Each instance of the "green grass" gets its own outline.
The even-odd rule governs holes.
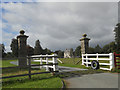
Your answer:
[[[7,79],[3,79],[3,83],[2,84],[3,88],[61,88],[62,86],[61,79],[59,78],[72,77],[75,75],[79,75],[90,74],[97,73],[110,72],[108,71],[104,71],[99,69],[97,70],[92,70],[91,67],[85,67],[85,65],[81,65],[82,61],[81,60],[80,62],[81,58],[60,58],[60,59],[63,63],[64,64],[59,63],[60,66],[74,67],[79,68],[88,68],[88,70],[86,71],[80,71],[68,72],[60,73],[58,78],[58,76],[53,76],[49,73],[50,74],[42,74],[36,75],[32,75],[32,79],[29,79],[28,76],[20,77],[11,78]],[[1,71],[3,72],[3,76],[8,76],[22,74],[26,74],[28,73],[28,69],[10,69],[6,70]],[[4,68],[5,67],[15,66],[17,66],[9,63],[12,61],[18,61],[16,60],[4,60],[2,63]],[[38,72],[42,72],[46,70],[34,69],[32,69],[32,73]],[[108,61],[99,61],[102,63],[108,63]],[[39,64],[39,62],[32,62],[32,64]],[[111,71],[113,72],[117,72],[115,70]],[[105,67],[104,65],[103,67]]]
[[[91,67],[86,67],[85,65],[81,65],[82,63],[82,62],[81,58],[59,58],[63,63],[64,64],[59,63],[60,66],[75,67],[78,68],[88,68],[89,69]],[[100,61],[100,63],[104,63],[102,62],[107,63],[108,63],[108,61]],[[91,61],[91,60],[90,59],[90,61]],[[80,62],[79,63],[79,61],[80,61]]]
[[[12,61],[18,61],[16,60],[2,60],[2,67],[7,67],[18,66],[16,65],[9,63]]]
[[[81,68],[89,69],[88,72],[90,70],[92,72],[90,69],[92,68],[90,67],[86,67],[85,65],[81,65],[82,63],[82,62],[81,58],[59,58],[63,63],[64,64],[59,63],[60,66],[72,67]],[[117,73],[115,72],[120,73],[120,69],[114,68],[113,68],[111,72],[115,73]],[[109,63],[109,61],[107,60],[99,60],[99,63]],[[110,66],[108,65],[100,65],[100,67],[106,68],[110,68]],[[105,72],[109,72],[111,71],[103,70],[101,71]],[[95,71],[97,71],[101,70],[99,69],[97,70]],[[118,64],[119,66],[120,64],[120,63]],[[80,62],[78,61],[81,60]],[[90,61],[92,61],[91,59]],[[117,59],[117,61],[118,61],[118,60]],[[119,61],[120,61],[120,60],[119,59]],[[77,63],[78,62],[80,63]]]
[[[2,87],[5,88],[61,88],[62,86],[61,79],[59,77],[53,76],[49,73],[50,74],[42,74],[36,75],[32,75],[32,79],[29,79],[28,76],[20,77],[5,79],[3,79]]]
[[[60,66],[75,67],[80,68],[87,68],[84,66],[80,64],[83,62],[79,61],[81,62],[78,61],[82,59],[80,58],[58,58],[64,63],[59,63]],[[79,63],[78,64],[78,62],[79,62]]]
[[[2,60],[2,65],[0,66],[5,67],[9,67],[18,66],[10,63],[10,62],[15,61],[15,62],[19,60]],[[40,64],[40,62],[33,62],[32,60],[31,64]],[[44,64],[45,64],[45,63],[44,62]]]
[[[87,67],[85,65],[81,65],[82,64],[82,59],[81,58],[59,58],[63,62],[63,64],[59,63],[60,66],[67,66],[67,67],[85,68],[85,69],[90,69],[91,67]],[[99,60],[99,63],[109,63],[109,61],[106,61],[106,60]],[[103,68],[109,68],[110,67],[109,65],[100,65],[100,67],[103,67]],[[89,61],[92,62],[92,60]],[[80,60],[81,60],[81,61]],[[80,62],[79,62],[80,61]]]
[[[60,88],[62,87],[62,83],[60,78],[56,76],[54,76],[50,73],[46,74],[44,74],[32,75],[32,79],[29,79],[28,76],[18,77],[3,79],[2,82],[2,88]],[[2,74],[3,78],[5,76],[11,76],[15,75],[28,74],[28,69],[22,69],[16,68],[14,69],[4,69],[2,70]],[[2,62],[3,66],[1,67],[6,67],[17,66],[9,63],[12,61],[18,61],[16,60],[5,60]],[[32,71],[32,73],[41,72],[45,72],[45,71],[43,68],[42,70],[38,69],[32,69],[31,73]]]

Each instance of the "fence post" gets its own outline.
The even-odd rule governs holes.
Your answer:
[[[112,53],[109,54],[110,62],[110,69],[111,71],[114,66],[114,54]]]
[[[27,65],[29,65],[28,60],[30,60],[27,58]],[[28,56],[27,56],[28,57]]]
[[[40,61],[40,65],[42,65],[42,56],[41,54]],[[43,66],[40,66],[40,70],[42,67]]]
[[[48,54],[46,54],[46,64],[48,64]],[[49,71],[48,65],[46,65],[46,71]]]
[[[98,58],[98,53],[96,53],[97,62],[98,60],[99,56]]]
[[[115,68],[117,66],[116,63],[116,53],[114,51],[114,62]]]
[[[82,53],[82,65],[84,65],[84,55]]]
[[[53,58],[52,58],[53,60],[53,64],[59,63],[57,61],[57,57],[56,59],[55,54],[53,54]],[[58,69],[58,65],[53,65],[53,71],[56,71]]]
[[[31,59],[32,58],[28,57],[28,61],[29,67],[29,79],[31,79]]]
[[[88,67],[88,57],[86,53],[86,67]]]
[[[53,55],[52,60],[53,58],[53,64],[55,64],[55,57]],[[53,71],[56,71],[55,65],[53,65]]]

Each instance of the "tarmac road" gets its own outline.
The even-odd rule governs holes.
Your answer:
[[[118,88],[118,74],[108,73],[96,73],[98,74],[94,74],[80,75],[74,75],[73,77],[67,78],[63,78],[69,83],[68,88]],[[88,69],[73,68],[69,67],[59,66],[60,73],[61,72],[68,72],[75,71],[86,70]],[[18,62],[9,62],[12,64],[18,65]]]
[[[79,77],[66,78],[65,80],[68,82],[69,82],[68,88],[118,88],[118,74],[106,73],[100,73],[96,74],[93,74],[83,75]]]

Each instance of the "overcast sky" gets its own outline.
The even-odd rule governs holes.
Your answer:
[[[67,48],[73,48],[75,49],[80,43],[79,39],[82,38],[82,34],[86,33],[91,40],[90,41],[90,46],[93,47],[97,45],[98,43],[101,47],[102,46],[111,42],[114,41],[114,34],[113,30],[118,21],[118,3],[116,2],[89,2],[90,3],[86,2],[85,3],[81,2],[66,2],[68,3],[62,2],[56,2],[58,3],[52,2],[40,2],[32,3],[29,2],[25,3],[3,3],[2,6],[2,37],[3,41],[1,41],[5,44],[7,52],[8,51],[10,51],[10,47],[11,39],[16,37],[21,29],[25,30],[25,34],[29,36],[28,40],[28,44],[34,47],[35,43],[36,40],[39,39],[43,48],[48,48],[54,51],[55,50],[60,50],[58,49],[64,50]]]

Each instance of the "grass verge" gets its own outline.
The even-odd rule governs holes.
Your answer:
[[[61,78],[57,77],[58,76],[54,76],[50,73],[46,73],[48,74],[44,74],[32,75],[32,77],[30,80],[28,76],[17,77],[4,79],[2,81],[2,89],[4,90],[6,88],[56,88],[60,89],[62,86]],[[2,70],[2,74],[3,78],[5,76],[11,76],[15,75],[28,74],[28,69],[22,69],[16,68],[14,69],[4,69]],[[6,67],[17,66],[9,63],[12,61],[18,61],[16,60],[4,60],[3,62],[3,66],[1,67]],[[31,72],[33,73],[40,72],[45,72],[45,71],[43,68],[42,70],[33,68]]]

